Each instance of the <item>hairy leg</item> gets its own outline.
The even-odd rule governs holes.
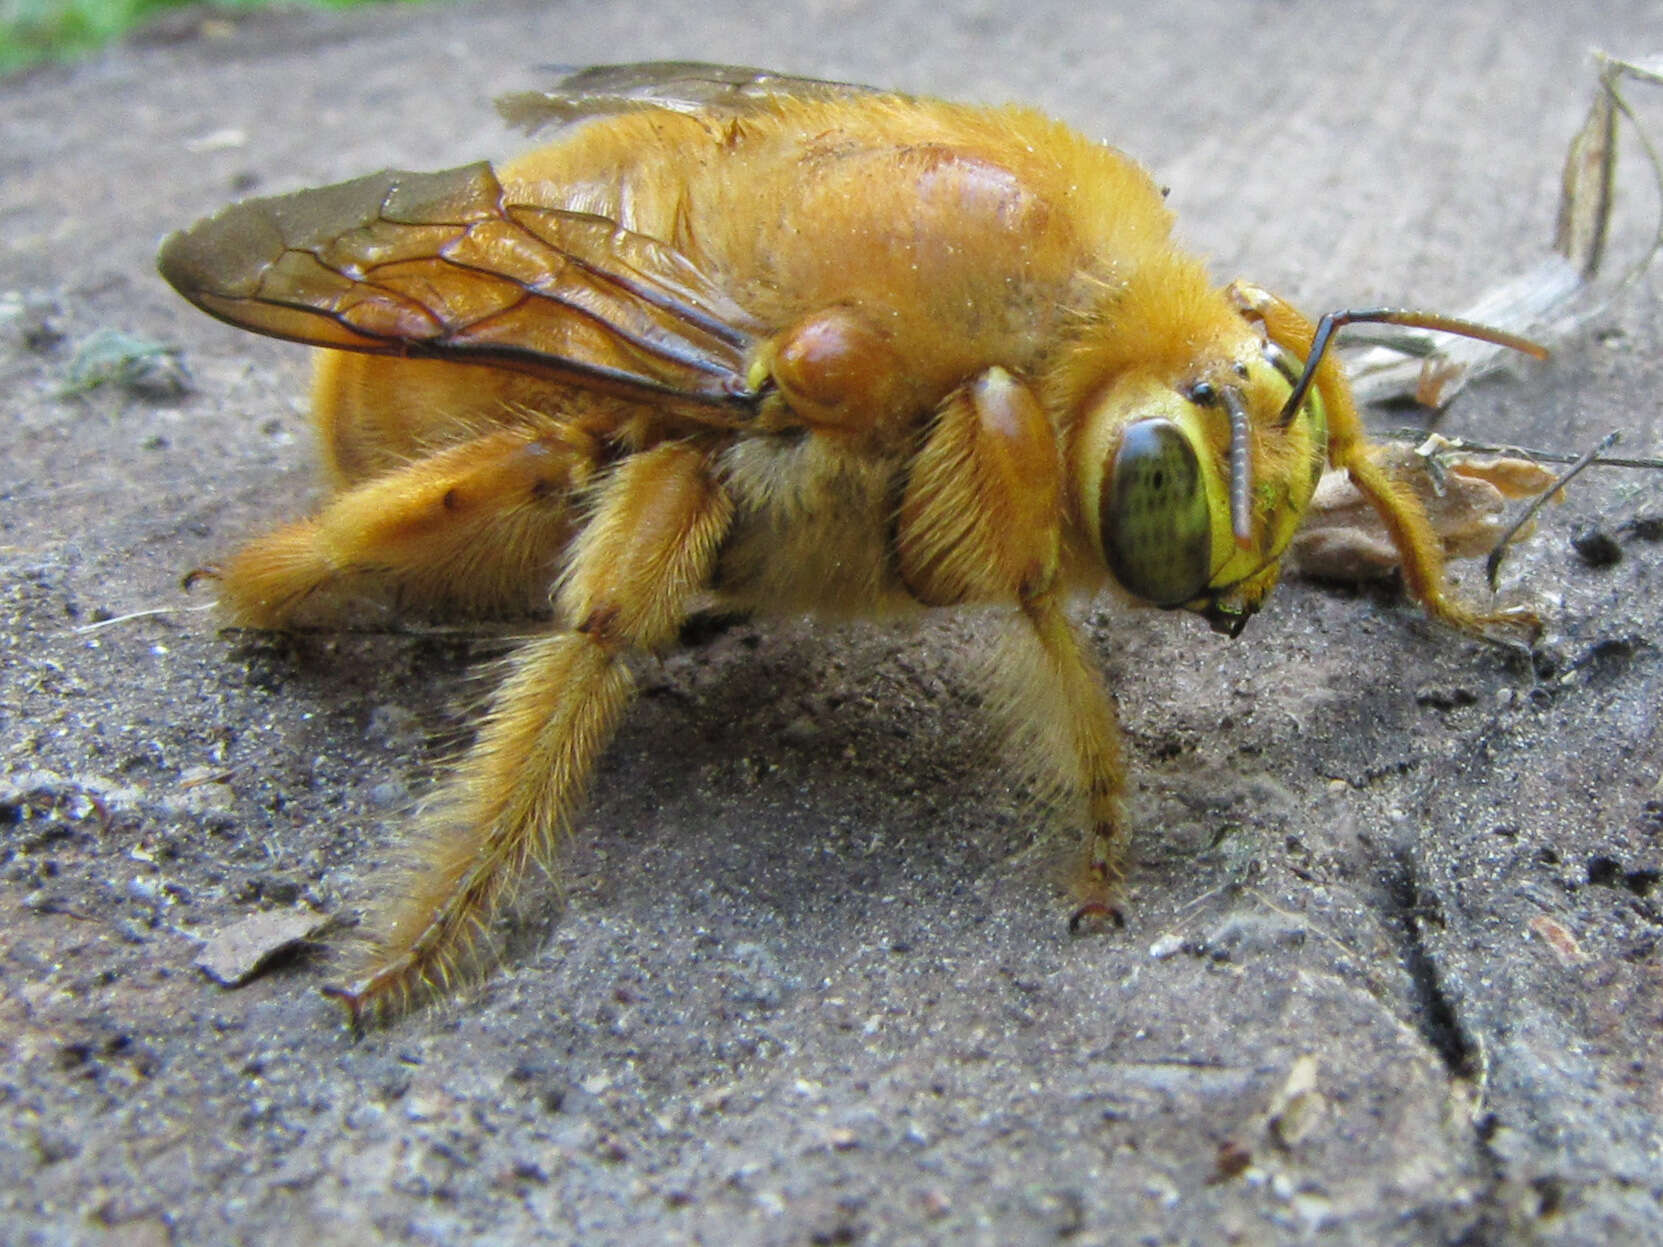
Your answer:
[[[1333,467],[1346,470],[1354,484],[1377,511],[1398,553],[1405,586],[1430,616],[1472,634],[1533,638],[1540,630],[1539,620],[1528,611],[1481,612],[1460,601],[1448,589],[1443,544],[1413,489],[1380,464],[1376,446],[1368,437],[1337,359],[1331,351],[1319,363],[1316,383],[1326,407],[1329,440],[1328,459]],[[1230,289],[1235,303],[1246,313],[1262,321],[1269,338],[1304,360],[1311,352],[1315,330],[1309,321],[1283,300],[1257,287],[1238,283]]]
[[[1035,778],[1042,798],[1085,833],[1087,862],[1078,882],[1081,911],[1112,913],[1111,895],[1124,873],[1127,835],[1122,805],[1124,778],[1115,710],[1083,642],[1063,610],[1059,571],[1063,492],[1055,432],[1028,388],[1001,369],[992,369],[945,399],[910,471],[897,519],[896,564],[913,594],[930,605],[992,600],[1017,608],[991,664],[991,708],[1005,725],[1020,765]]]
[[[1073,924],[1090,915],[1115,918],[1114,895],[1125,877],[1130,836],[1124,808],[1125,775],[1120,731],[1114,706],[1082,636],[1065,614],[1059,594],[1049,591],[1024,600],[993,653],[991,708],[1003,723],[1018,764],[1032,777],[1041,798],[1083,835],[1082,854],[1072,885],[1078,905]]]
[[[700,451],[686,443],[667,443],[624,459],[600,489],[597,508],[574,546],[557,604],[562,630],[530,642],[511,658],[509,674],[497,691],[481,731],[431,811],[417,848],[421,861],[379,922],[380,937],[358,978],[331,991],[347,1005],[354,1024],[445,989],[488,962],[491,954],[490,928],[505,901],[534,866],[547,866],[571,819],[589,774],[634,693],[626,660],[629,651],[655,648],[672,641],[690,600],[707,581],[733,509]]]
[[[221,601],[235,622],[260,628],[326,620],[354,602],[369,600],[424,610],[479,615],[520,613],[546,605],[562,552],[573,534],[572,495],[596,473],[600,448],[587,436],[562,424],[500,429],[382,473],[338,493],[318,515],[283,526],[245,545],[219,571]]]

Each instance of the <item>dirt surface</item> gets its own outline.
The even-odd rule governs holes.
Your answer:
[[[736,625],[653,667],[569,854],[565,912],[482,989],[355,1042],[317,991],[336,965],[320,927],[351,925],[398,842],[403,813],[464,727],[469,662],[496,649],[476,635],[223,634],[179,577],[313,499],[302,352],[223,329],[181,304],[152,273],[158,237],[240,194],[320,183],[389,165],[441,167],[516,150],[487,101],[537,79],[537,65],[676,56],[756,63],[973,99],[1036,101],[1151,163],[1200,250],[1311,307],[1392,302],[1454,308],[1541,255],[1551,234],[1560,158],[1589,98],[1588,48],[1655,53],[1655,3],[1324,6],[1184,0],[1152,18],[1057,4],[712,4],[498,5],[331,16],[179,19],[96,61],[0,82],[0,663],[0,1238],[10,1242],[457,1241],[669,1242],[1663,1242],[1663,793],[1658,790],[1663,500],[1655,478],[1592,475],[1509,563],[1505,579],[1550,619],[1533,660],[1438,630],[1390,594],[1288,584],[1236,643],[1187,618],[1093,609],[1089,623],[1129,728],[1139,860],[1124,931],[1070,940],[1052,866],[1065,858],[990,754],[961,656],[979,643],[972,615],[901,631],[774,622]],[[1444,431],[1578,451],[1615,427],[1632,453],[1663,453],[1663,326],[1653,277],[1554,357],[1463,395]],[[78,350],[106,329],[178,346],[193,389],[168,398],[169,361],[151,361],[147,383],[66,392]],[[1571,544],[1589,526],[1611,537],[1617,561],[1594,567]]]

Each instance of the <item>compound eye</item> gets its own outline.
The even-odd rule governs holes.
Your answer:
[[[1209,584],[1212,543],[1211,511],[1196,451],[1177,425],[1165,419],[1145,419],[1128,425],[1110,463],[1105,466],[1106,482],[1100,495],[1099,526],[1107,564],[1119,583],[1131,593],[1161,607],[1178,607],[1200,596]]]

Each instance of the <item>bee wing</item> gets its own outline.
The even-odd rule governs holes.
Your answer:
[[[509,200],[489,163],[430,174],[386,171],[342,184],[236,204],[165,241],[158,262],[162,275],[194,305],[238,327],[316,346],[372,353],[490,364],[629,397],[748,409],[756,397],[746,389],[745,374],[759,326],[684,253],[599,216]]]
[[[652,108],[688,113],[743,114],[774,98],[828,99],[871,94],[896,94],[857,84],[785,75],[758,68],[686,61],[663,61],[588,67],[577,71],[557,70],[562,75],[546,90],[510,93],[495,101],[499,112],[508,123],[531,134],[550,125],[567,125],[590,118]]]

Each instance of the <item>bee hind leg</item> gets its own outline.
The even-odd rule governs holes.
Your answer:
[[[569,428],[528,425],[494,431],[381,473],[339,492],[317,515],[276,529],[244,546],[217,572],[222,606],[236,623],[260,628],[324,622],[359,602],[385,603],[427,611],[471,615],[523,613],[544,606],[564,548],[572,534],[571,494],[595,472],[598,449]]]
[[[476,739],[441,792],[415,847],[416,863],[377,924],[382,934],[357,978],[328,992],[343,1002],[354,1025],[451,988],[457,979],[482,971],[492,957],[491,927],[506,901],[532,868],[549,866],[596,759],[611,737],[634,692],[627,654],[672,642],[691,598],[705,586],[731,515],[731,502],[709,473],[704,453],[682,443],[667,443],[625,459],[600,488],[597,508],[575,542],[556,606],[565,628],[527,643],[512,658]]]

